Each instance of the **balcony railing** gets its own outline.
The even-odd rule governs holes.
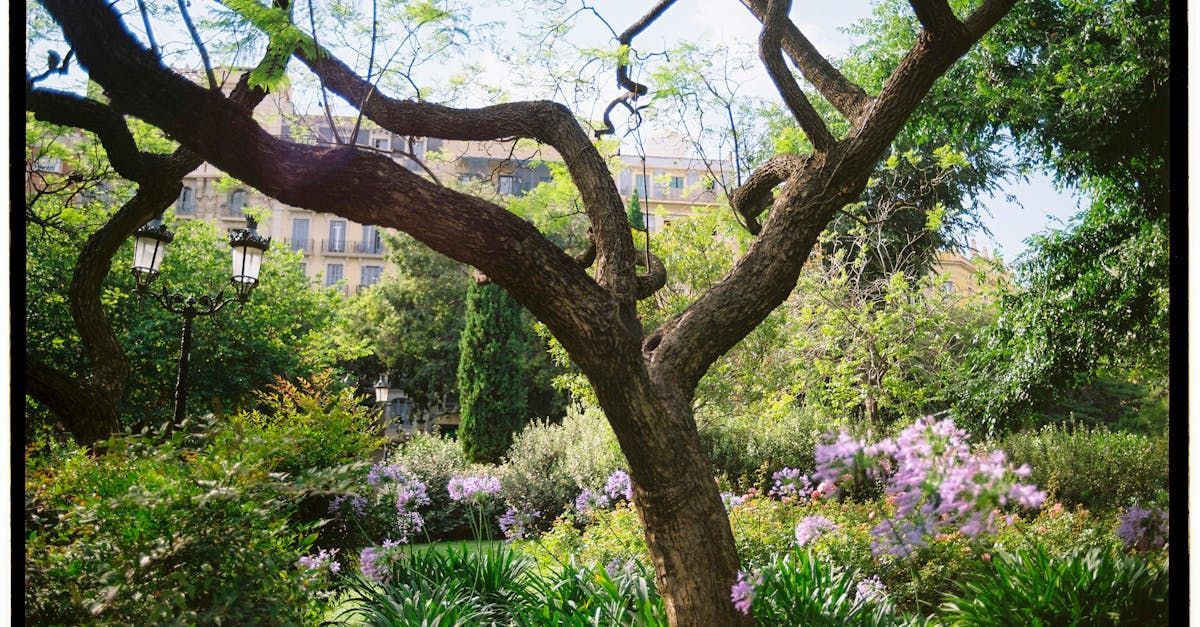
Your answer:
[[[364,256],[372,256],[379,257],[383,256],[385,249],[382,242],[362,241],[330,240],[322,239],[320,245],[320,251],[324,254],[332,254],[345,255],[350,254]]]
[[[289,239],[284,241],[291,251],[301,251],[307,254],[313,252],[315,241],[312,239],[302,240],[304,239]]]

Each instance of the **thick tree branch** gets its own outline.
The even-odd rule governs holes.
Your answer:
[[[652,376],[660,380],[669,374],[682,380],[682,389],[691,390],[711,364],[750,332],[788,296],[821,231],[840,208],[860,197],[871,171],[936,79],[1009,9],[1015,0],[988,0],[968,20],[965,37],[936,36],[925,30],[889,79],[880,94],[863,113],[847,137],[827,153],[814,153],[803,167],[786,180],[757,239],[724,279],[712,287],[687,309],[654,332],[644,344],[651,360]]]
[[[648,87],[630,79],[628,58],[632,53],[632,40],[660,17],[677,0],[658,0],[660,1],[638,20],[624,31],[616,36],[618,45],[628,49],[618,62],[616,71],[617,85],[627,92],[613,99],[606,108],[603,117],[604,127],[594,131],[595,137],[599,138],[605,135],[615,133],[615,127],[610,118],[612,110],[619,104],[623,104],[637,119],[640,125],[640,110],[645,107],[634,107],[630,102],[635,102],[639,97],[648,93]]]
[[[634,249],[622,203],[604,160],[569,110],[560,104],[548,101],[514,102],[473,109],[460,109],[429,103],[394,99],[376,90],[368,100],[373,86],[324,50],[315,59],[298,51],[295,55],[314,72],[331,91],[353,106],[364,103],[363,114],[381,127],[400,135],[474,141],[485,141],[516,137],[533,139],[552,146],[563,159],[579,191],[595,235],[598,252],[597,281],[616,295],[619,301],[631,308],[635,300],[632,267]]]
[[[43,0],[76,48],[92,79],[104,86],[115,104],[163,129],[214,165],[276,199],[292,205],[405,231],[435,250],[481,270],[547,324],[581,366],[604,363],[636,322],[631,307],[619,307],[576,263],[527,222],[489,202],[433,184],[385,157],[350,147],[305,146],[279,140],[261,128],[250,115],[217,93],[201,88],[161,67],[130,37],[112,9],[100,1]],[[492,108],[499,121],[478,113],[439,108],[444,115],[425,127],[432,130],[462,116],[481,125],[526,127],[514,112],[540,112],[534,122],[561,125],[561,106],[544,103],[520,103]],[[632,241],[623,213],[618,213],[628,250],[626,274],[629,302],[635,302]],[[598,155],[576,123],[573,134],[556,130],[582,143],[567,143],[565,158],[577,162],[584,148]],[[430,107],[417,105],[422,118],[430,117]],[[605,169],[604,179],[616,199],[615,189]],[[409,130],[405,134],[440,135]]]
[[[785,103],[812,143],[815,150],[822,152],[828,151],[833,145],[835,141],[824,122],[809,101],[795,80],[783,57],[781,49],[781,41],[784,23],[789,21],[787,16],[791,0],[769,0],[768,6],[759,40],[760,57]]]
[[[963,36],[963,25],[957,18],[945,0],[909,0],[919,21],[925,29],[935,34],[944,34],[954,36]]]
[[[63,126],[70,126],[91,131],[99,138],[114,169],[123,177],[133,181],[142,180],[146,175],[146,169],[142,153],[138,149],[126,122],[123,116],[102,103],[65,92],[42,88],[35,88],[27,81],[26,98],[26,108],[39,120]]]
[[[787,179],[804,165],[806,158],[798,155],[781,154],[773,157],[759,167],[747,178],[746,182],[731,193],[729,197],[730,206],[744,218],[748,230],[757,236],[762,228],[756,218],[772,204],[774,188]]]
[[[850,81],[819,52],[788,18],[783,25],[782,47],[807,81],[813,85],[832,105],[848,119],[852,121],[858,117],[871,100],[862,88]],[[768,0],[742,0],[742,2],[760,22],[764,21],[767,14]]]

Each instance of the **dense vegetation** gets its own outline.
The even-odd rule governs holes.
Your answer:
[[[724,502],[742,570],[728,601],[760,624],[963,625],[1169,623],[1169,298],[1168,20],[1166,2],[1026,0],[938,83],[876,167],[860,202],[847,205],[821,237],[789,297],[701,378],[692,402],[701,445]],[[25,397],[25,620],[32,624],[312,624],[340,620],[370,624],[665,625],[668,619],[625,456],[589,382],[552,335],[498,285],[474,281],[469,270],[402,234],[388,238],[391,269],[378,286],[349,299],[308,286],[296,253],[272,246],[254,297],[236,313],[197,322],[189,421],[168,430],[180,320],[134,295],[129,242],[120,247],[102,284],[101,303],[130,366],[118,405],[123,433],[95,444],[79,443],[46,405]],[[28,116],[26,162],[60,158],[65,173],[45,173],[26,205],[28,355],[83,381],[91,369],[66,283],[88,242],[136,192],[115,173],[99,140]],[[1084,199],[1080,214],[1060,229],[1038,234],[1015,264],[981,264],[975,291],[951,293],[933,270],[939,251],[960,250],[979,226],[980,198],[1033,168],[1043,170]],[[755,239],[727,199],[651,235],[639,230],[657,209],[634,196],[625,208],[635,236],[669,270],[666,287],[636,305],[646,330],[670,320],[732,269]],[[772,153],[807,154],[813,147],[782,108],[722,93],[712,50],[691,44],[670,53],[646,120],[661,123],[668,107],[719,106],[728,119],[738,144],[738,168],[755,166]],[[915,18],[908,3],[885,0],[854,31],[862,40],[841,63],[847,75],[876,92],[913,42]],[[205,293],[227,282],[228,246],[214,225],[164,215],[176,235],[157,282],[187,293]],[[551,179],[505,205],[565,248],[581,249],[588,240],[579,191],[562,165],[550,163]],[[462,425],[454,436],[416,434],[401,443],[385,441],[366,392],[383,372],[425,413],[460,406]],[[437,3],[413,3],[406,18],[426,24],[457,24]],[[175,144],[141,123],[132,125],[142,149],[166,155]],[[814,107],[829,117],[834,105],[814,98]]]

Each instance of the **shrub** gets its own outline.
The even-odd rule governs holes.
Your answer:
[[[1004,439],[1000,444],[1014,462],[1028,464],[1032,469],[1031,481],[1048,491],[1049,497],[1070,507],[1081,505],[1093,511],[1105,511],[1137,501],[1151,500],[1168,487],[1169,477],[1168,442],[1167,438],[1058,426],[1047,426],[1039,431],[1015,434]]]
[[[274,454],[271,470],[295,474],[313,468],[327,468],[362,460],[366,454],[381,447],[384,443],[376,417],[376,412],[359,404],[352,389],[336,387],[329,370],[306,380],[302,378],[293,384],[279,377],[269,391],[256,393],[261,409],[235,414],[230,421],[243,431],[280,444]]]
[[[1075,552],[1062,558],[1053,558],[1042,547],[1005,555],[994,561],[994,570],[964,583],[962,595],[947,598],[943,615],[951,625],[1117,625],[1138,624],[1169,625],[1169,575],[1166,561],[1160,565],[1140,557],[1093,549]]]
[[[388,462],[405,469],[426,485],[429,505],[421,510],[424,521],[425,531],[430,539],[466,538],[471,536],[471,520],[476,514],[474,509],[467,504],[450,499],[447,487],[452,477],[469,474],[471,467],[457,442],[449,438],[417,433],[390,455]]]
[[[28,474],[26,482],[26,572],[26,621],[35,624],[141,624],[188,623],[261,624],[300,623],[320,612],[321,601],[311,593],[315,575],[295,565],[316,537],[291,521],[297,501],[311,490],[327,488],[330,478],[319,475],[290,476],[269,472],[289,454],[289,443],[231,426],[209,426],[191,433],[180,431],[165,439],[152,436],[131,436],[113,439],[95,457],[79,449],[64,458],[59,466],[46,465]]]
[[[770,413],[766,416],[755,414],[736,417],[716,416],[697,416],[702,445],[715,474],[725,477],[733,487],[742,490],[757,488],[764,492],[770,488],[770,472],[785,467],[798,468],[808,472],[814,468],[813,448],[829,425],[794,408]]]
[[[510,506],[526,511],[532,510],[540,512],[543,527],[575,501],[576,496],[585,488],[599,492],[603,490],[611,473],[626,466],[615,437],[601,410],[577,405],[569,409],[561,425],[546,422],[531,424],[516,437],[503,466],[499,470],[502,480],[504,498]]]

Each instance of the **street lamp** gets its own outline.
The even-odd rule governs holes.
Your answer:
[[[165,310],[183,316],[183,322],[176,388],[173,425],[181,423],[185,416],[189,355],[192,342],[192,322],[195,317],[214,314],[235,300],[243,306],[257,283],[264,253],[269,248],[270,240],[257,234],[255,220],[248,219],[247,228],[233,231],[230,237],[232,264],[231,282],[235,296],[226,298],[223,288],[215,296],[203,295],[197,297],[168,291],[165,285],[154,297]],[[135,249],[132,269],[138,296],[143,298],[150,292],[149,288],[157,276],[168,245],[175,236],[165,225],[151,223],[135,231]]]

